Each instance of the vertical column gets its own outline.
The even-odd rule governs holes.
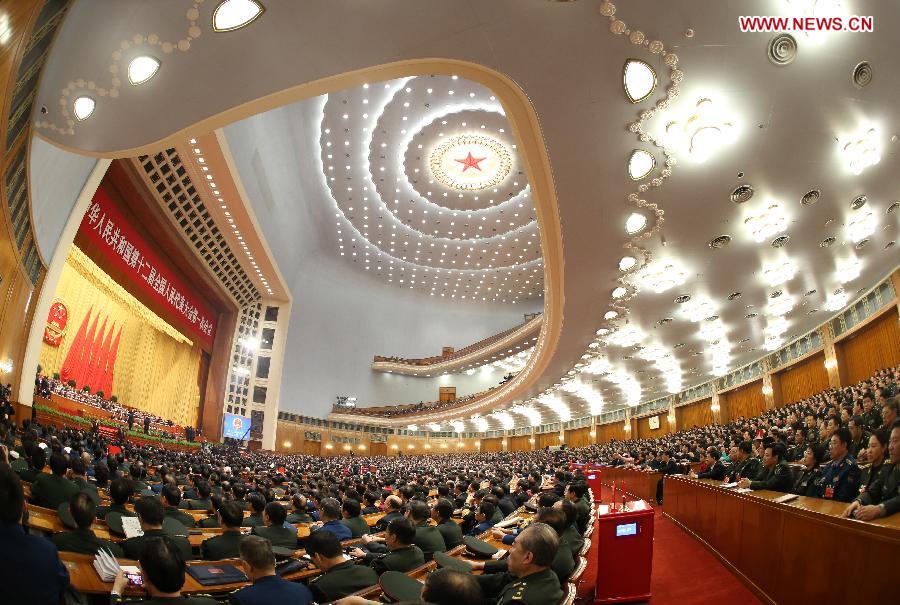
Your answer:
[[[633,430],[631,415],[631,408],[627,407],[626,406],[625,411],[626,418],[625,416],[624,424],[625,438],[629,439],[633,438]]]
[[[670,433],[676,432],[679,429],[676,425],[676,416],[675,411],[676,395],[670,395],[667,399],[668,403],[667,412],[667,416],[668,428]]]
[[[536,449],[535,427],[533,426],[532,425],[529,440],[530,448],[532,451]]]
[[[762,381],[762,391],[765,401],[767,410],[783,405],[782,395],[780,381],[779,377],[770,371],[769,359],[764,359],[761,363],[763,372]]]
[[[721,402],[717,386],[715,381],[710,381],[712,393],[711,400],[711,410],[713,414],[714,423],[723,424],[723,416],[721,408]]]
[[[842,373],[846,373],[846,369],[839,359],[839,352],[835,343],[832,329],[829,322],[819,328],[821,339],[823,343],[824,361],[830,387],[839,388],[843,384]],[[897,274],[895,272],[892,276],[892,281]]]
[[[597,444],[597,416],[592,414],[591,420],[591,424],[589,434],[591,444]]]

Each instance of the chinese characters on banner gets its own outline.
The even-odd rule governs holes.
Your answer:
[[[154,245],[147,241],[131,226],[101,185],[97,191],[79,227],[79,233],[94,243],[101,252],[105,253],[110,261],[127,275],[132,275],[139,288],[174,311],[191,333],[201,338],[207,345],[212,346],[215,330],[215,320],[212,311],[196,297],[174,273],[170,265],[157,253]]]

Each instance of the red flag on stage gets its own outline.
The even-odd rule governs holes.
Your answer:
[[[75,365],[72,371],[73,377],[76,382],[76,388],[80,389],[86,384],[85,381],[87,366],[90,360],[96,334],[97,323],[99,318],[99,313],[93,319],[91,325],[85,338],[81,356]]]
[[[104,373],[103,388],[107,398],[112,397],[112,386],[114,374],[114,371],[122,330],[121,326],[112,344],[108,357]]]
[[[84,369],[84,384],[91,387],[92,392],[98,391],[98,367],[102,353],[102,346],[106,331],[106,327],[108,318],[104,318],[99,332],[95,337],[90,347],[90,357],[85,356],[83,365]]]
[[[84,347],[87,328],[92,309],[91,307],[84,318],[68,351],[66,357],[60,370],[61,381],[66,382],[70,379],[78,380],[75,375],[77,371],[77,367],[80,365]]]
[[[106,378],[106,368],[108,361],[113,333],[115,329],[114,323],[106,334],[101,347],[98,361],[94,368],[94,375],[92,379],[95,384],[95,391],[103,391],[105,398],[108,399],[111,393],[105,388]]]

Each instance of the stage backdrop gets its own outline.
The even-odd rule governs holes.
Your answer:
[[[45,374],[60,373],[62,378],[76,380],[79,389],[86,384],[94,391],[103,389],[106,397],[115,395],[121,403],[145,410],[185,426],[196,424],[199,401],[198,375],[201,350],[187,337],[162,320],[106,274],[77,247],[73,246],[61,276],[42,345],[40,361]]]

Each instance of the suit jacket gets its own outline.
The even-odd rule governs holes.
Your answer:
[[[289,529],[282,526],[254,526],[251,533],[268,539],[273,546],[277,546],[294,549],[298,549],[298,536],[296,528],[292,527]]]
[[[262,513],[252,513],[251,515],[244,517],[242,525],[244,527],[257,527],[255,526],[265,525],[265,524],[262,518]]]
[[[197,527],[204,528],[219,528],[219,523],[216,515],[212,515],[208,517],[197,522]]]
[[[378,583],[378,575],[370,566],[358,565],[351,561],[346,561],[335,566],[323,574],[314,578],[309,581],[309,588],[318,602],[323,603],[339,599]]]
[[[190,543],[187,538],[179,536],[170,536],[160,529],[145,531],[143,536],[138,536],[127,539],[122,544],[123,551],[126,558],[131,559],[138,560],[142,554],[144,545],[148,538],[156,536],[168,536],[179,549],[186,560],[193,559],[192,549]]]
[[[710,468],[697,474],[698,478],[706,478],[720,481],[726,478],[726,469],[721,461],[716,461],[714,465]]]
[[[245,536],[238,531],[226,530],[220,535],[209,538],[205,540],[201,543],[201,555],[204,560],[216,560],[234,558],[239,557],[239,545],[241,541]]]
[[[287,581],[277,575],[258,578],[253,584],[230,595],[229,600],[230,605],[267,605],[274,604],[307,605],[314,599],[310,590],[304,584]]]
[[[386,530],[387,526],[393,519],[402,517],[403,515],[401,512],[393,511],[388,513],[383,517],[377,521],[372,531],[374,533],[380,532]]]
[[[38,605],[56,605],[61,602],[62,595],[69,582],[69,573],[59,558],[57,547],[44,537],[26,534],[21,524],[0,523],[0,570],[0,585],[2,592],[0,599],[3,603]]]
[[[428,525],[427,521],[415,527],[416,532],[413,543],[422,550],[426,562],[432,560],[434,552],[445,552],[447,548],[441,532],[437,527]]]
[[[878,477],[865,492],[857,498],[863,505],[879,504],[884,508],[885,516],[891,515],[900,511],[900,464],[884,464]]]
[[[73,482],[61,475],[41,473],[43,474],[35,480],[32,486],[31,495],[32,501],[35,505],[55,509],[62,503],[68,503],[75,494],[79,491],[77,487]]]
[[[188,528],[197,526],[194,517],[188,514],[183,512],[174,506],[164,505],[164,513],[165,517],[174,519],[178,521]]]
[[[300,523],[312,523],[313,521],[311,516],[305,512],[296,512],[296,511],[287,515],[286,521],[291,524]]]
[[[576,526],[579,532],[583,533],[586,531],[591,519],[590,508],[590,504],[584,498],[579,498],[575,503],[576,509],[577,511]]]
[[[187,508],[192,510],[196,510],[209,511],[213,509],[211,500],[208,497],[203,499],[192,499],[188,500],[187,504],[188,504]]]
[[[444,540],[445,545],[448,550],[456,547],[463,543],[463,535],[460,526],[453,519],[449,519],[437,525],[437,528],[440,532]]]
[[[374,569],[378,575],[390,570],[405,573],[425,564],[424,555],[419,547],[414,545],[409,546],[394,550],[385,554],[367,553],[366,560],[372,569]]]
[[[352,534],[352,538],[358,538],[369,533],[369,527],[366,520],[358,516],[356,517],[350,517],[341,520],[341,523],[350,529]]]
[[[352,539],[352,532],[347,526],[336,520],[333,520],[326,523],[321,527],[314,530],[315,531],[325,530],[330,531],[335,534],[339,541],[343,541]]]
[[[119,557],[123,556],[123,552],[120,546],[114,543],[99,538],[89,529],[82,530],[78,529],[61,533],[51,534],[50,539],[57,547],[60,552],[70,552],[86,554],[96,554],[101,548],[107,550],[114,556]]]

